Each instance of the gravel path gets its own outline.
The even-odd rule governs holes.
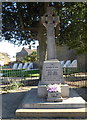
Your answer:
[[[27,89],[26,91],[18,92],[14,92],[0,95],[1,97],[2,95],[2,118],[7,119],[16,118],[15,113],[16,110],[24,97],[25,93],[26,95]],[[87,102],[87,93],[86,95],[87,91],[87,88],[75,88],[75,89]]]

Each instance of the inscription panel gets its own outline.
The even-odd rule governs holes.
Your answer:
[[[63,73],[60,62],[51,62],[53,61],[45,63],[44,62],[42,76],[42,80],[44,83],[47,82],[50,84],[53,83],[62,83],[63,77]]]

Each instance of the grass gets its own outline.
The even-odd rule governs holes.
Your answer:
[[[14,83],[9,83],[11,84],[7,86],[1,89],[4,91],[13,90],[14,90],[24,86],[24,84],[19,82],[12,82]]]

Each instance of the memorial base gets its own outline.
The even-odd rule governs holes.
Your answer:
[[[46,118],[65,117],[81,117],[79,118],[85,117],[83,118],[87,117],[87,111],[85,107],[86,107],[86,103],[85,100],[74,91],[72,87],[70,90],[70,94],[69,98],[63,98],[63,101],[61,102],[48,102],[46,98],[41,98],[37,96],[37,89],[39,88],[35,87],[32,87],[31,90],[28,91],[23,100],[21,104],[17,110],[16,111],[16,116],[19,117],[27,117],[44,118],[48,117]]]
[[[49,102],[62,102],[63,100],[63,98],[61,97],[48,97],[47,100]]]
[[[38,88],[38,97],[46,98],[48,93],[47,92],[47,85],[40,85],[39,83]],[[60,85],[61,89],[61,96],[64,97],[69,97],[70,92],[69,91],[69,85],[65,84],[62,84]]]
[[[47,101],[52,102],[62,102],[62,100],[63,100],[61,96],[61,92],[56,91],[58,92],[48,92],[47,99]]]

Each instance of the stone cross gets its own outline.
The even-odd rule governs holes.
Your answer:
[[[48,7],[47,10],[47,14],[46,12],[42,18],[42,22],[45,27],[46,27],[47,31],[47,48],[48,60],[52,59],[56,59],[56,51],[55,38],[55,28],[59,22],[59,16],[56,16],[54,13],[54,8],[52,7]]]

